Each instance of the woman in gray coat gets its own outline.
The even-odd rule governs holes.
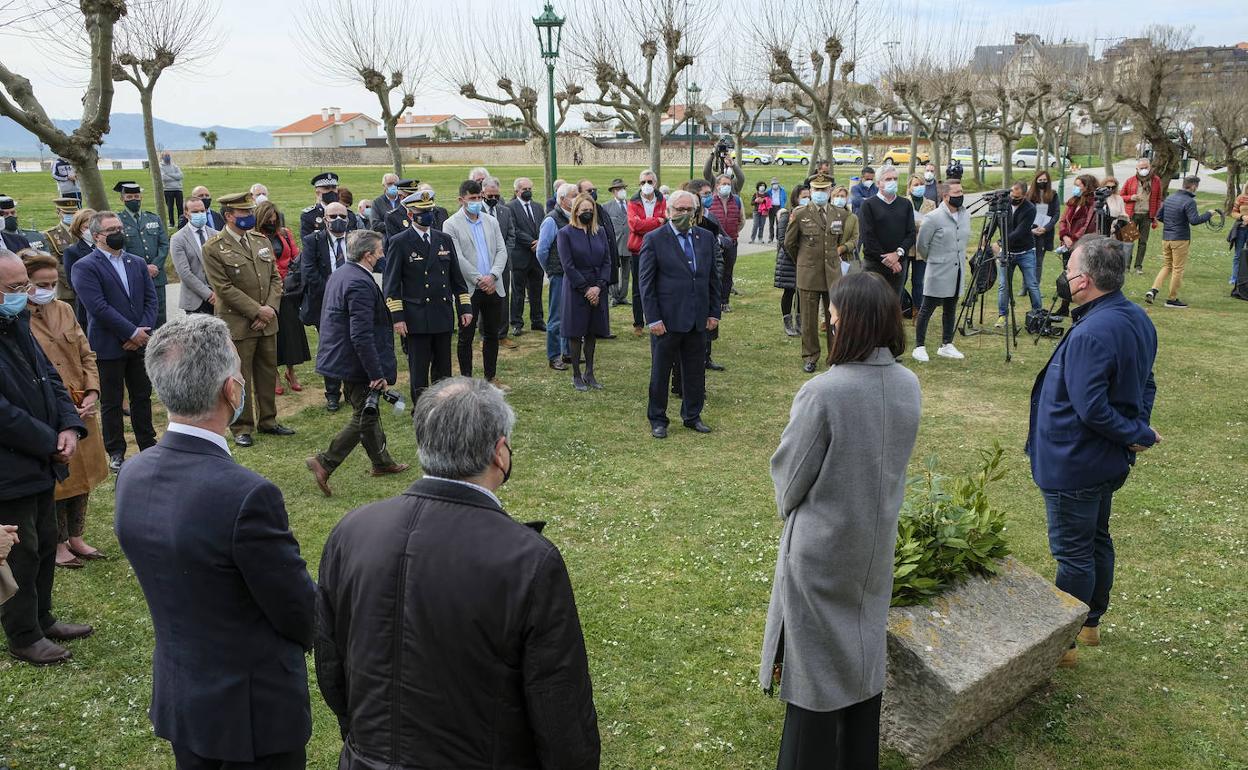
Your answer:
[[[784,523],[764,639],[759,683],[770,693],[777,683],[787,708],[777,770],[818,770],[877,767],[880,706],[885,674],[887,616],[891,598],[897,522],[920,415],[920,394],[917,376],[894,361],[906,345],[897,293],[878,275],[863,272],[838,280],[829,297],[833,333],[829,358],[830,369],[807,382],[798,393],[771,466],[779,513]]]
[[[963,206],[963,192],[960,180],[952,179],[948,183],[939,185],[938,192],[943,202],[926,216],[917,236],[916,248],[927,264],[921,308],[916,321],[915,346],[911,357],[920,362],[930,361],[924,341],[928,324],[937,306],[942,308],[942,343],[937,352],[938,356],[959,360],[965,357],[953,344],[958,299],[962,294],[966,251],[970,235],[970,217]]]

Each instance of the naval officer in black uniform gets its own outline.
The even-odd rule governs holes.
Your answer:
[[[339,201],[339,176],[330,170],[317,175],[312,179],[311,184],[315,188],[317,199],[316,203],[302,210],[300,218],[300,240],[306,238],[310,234],[324,228],[324,206]],[[363,226],[356,214],[348,208],[348,231],[359,229]]]
[[[421,190],[404,198],[404,207],[412,212],[412,224],[389,238],[386,248],[387,265],[382,285],[395,330],[400,336],[408,359],[411,393],[411,404],[415,405],[422,392],[431,383],[451,375],[451,337],[458,321],[462,328],[472,323],[471,296],[461,272],[452,237],[432,227],[435,217],[434,191]]]

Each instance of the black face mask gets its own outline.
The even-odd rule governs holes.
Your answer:
[[[1048,187],[1049,183],[1047,180],[1038,180],[1034,183],[1036,187],[1043,189]]]
[[[593,212],[583,211],[578,214],[577,218],[580,223],[587,225],[592,221],[593,217]]]
[[[347,232],[349,224],[347,219],[335,219],[327,221],[327,226],[329,231],[335,234],[342,234]]]
[[[596,202],[598,198],[598,194],[596,188],[595,190],[591,190],[589,194],[590,194],[591,199],[595,201]]]
[[[488,206],[492,209],[499,203],[500,199],[498,196],[489,196],[484,198],[484,200]]]
[[[17,231],[18,227],[18,218],[14,215],[8,215],[4,217],[4,230],[11,233]]]
[[[531,201],[532,197],[532,190],[523,190],[519,196],[521,200],[527,202]]]
[[[204,198],[201,198],[206,212],[210,210],[212,200],[209,196]]]
[[[1011,196],[1010,201],[1012,206],[1020,206],[1023,201],[1023,198],[1015,198]]]
[[[961,208],[963,204],[964,200],[964,196],[950,196],[948,200],[950,207],[956,210]]]
[[[1056,290],[1059,298],[1067,302],[1074,301],[1069,279],[1064,271],[1058,275],[1056,282]]]
[[[508,441],[504,444],[507,446],[509,455],[508,462],[508,466],[504,472],[502,484],[506,484],[511,476],[514,463],[514,451]]]
[[[339,201],[339,195],[337,191],[329,191],[321,194],[321,204],[326,205]]]
[[[276,234],[277,230],[277,223],[269,221],[259,226],[259,230],[263,233],[270,235]]]
[[[126,242],[126,238],[123,232],[115,232],[107,234],[105,241],[108,248],[114,250],[119,250],[123,248]]]

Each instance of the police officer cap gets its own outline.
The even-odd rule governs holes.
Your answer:
[[[140,185],[132,181],[119,181],[114,185],[113,190],[123,194],[137,194],[141,193],[141,189]]]
[[[627,186],[622,178],[614,178],[608,188],[608,190],[611,191],[618,189],[626,188]]]
[[[249,192],[244,192],[225,195],[217,199],[222,209],[246,210],[253,210],[256,206],[254,196]]]
[[[0,209],[6,210],[16,208],[16,202],[11,196],[0,194]]]
[[[58,210],[69,212],[76,211],[80,208],[81,204],[77,198],[69,197],[61,197],[51,200]]]
[[[429,210],[433,208],[435,204],[435,196],[433,190],[420,190],[407,196],[403,200],[403,204],[407,207],[417,210]]]
[[[402,192],[408,193],[415,192],[419,185],[419,180],[411,179],[403,179],[396,182],[396,187]]]
[[[826,190],[832,186],[833,182],[832,178],[824,174],[817,174],[810,180],[810,188],[815,189]]]
[[[337,174],[333,172],[324,172],[314,177],[311,182],[312,186],[317,187],[337,187],[339,183],[339,178]]]

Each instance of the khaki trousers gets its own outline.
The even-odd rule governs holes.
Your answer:
[[[277,379],[276,334],[233,341],[240,359],[241,374],[246,384],[246,402],[238,420],[230,426],[234,435],[254,433],[254,428],[269,429],[276,427],[276,399],[275,390]]]
[[[801,339],[803,360],[808,362],[813,361],[817,363],[820,353],[820,324],[824,317],[821,311],[821,301],[826,301],[828,294],[822,291],[809,291],[799,289],[799,306],[801,310]]]
[[[1178,292],[1182,285],[1183,276],[1190,252],[1190,240],[1167,241],[1163,240],[1163,265],[1151,287],[1157,292],[1166,285],[1167,278],[1169,282],[1169,290],[1168,299],[1176,299]]]

